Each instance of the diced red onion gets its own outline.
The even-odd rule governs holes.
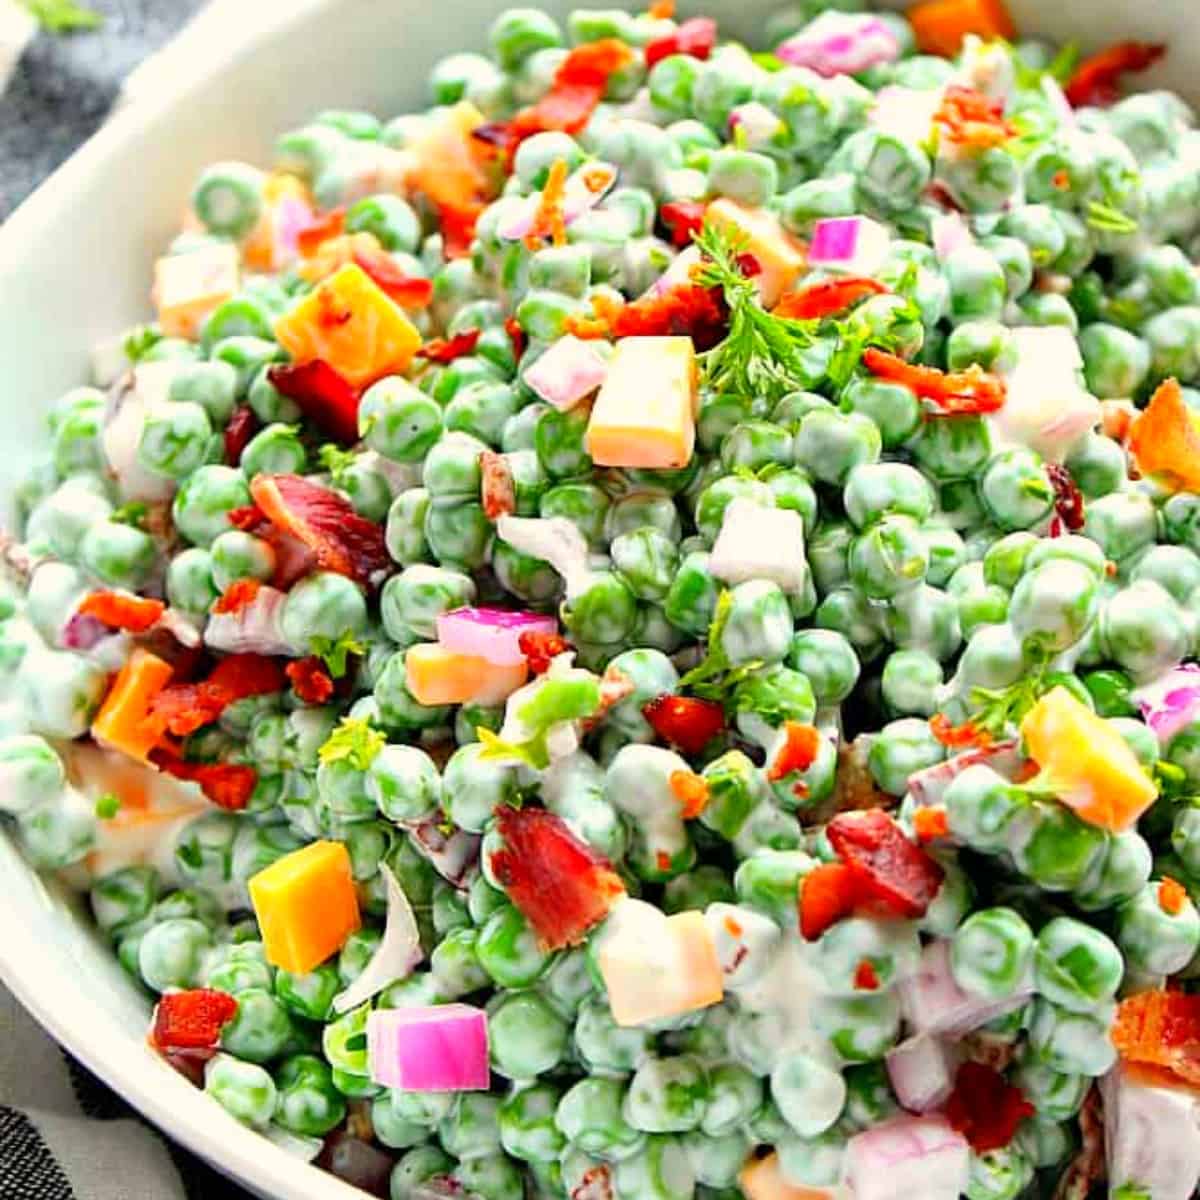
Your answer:
[[[75,612],[68,620],[62,630],[59,641],[62,648],[82,652],[91,650],[99,643],[112,634],[112,630],[95,617]]]
[[[946,940],[938,940],[928,944],[923,951],[917,971],[898,985],[902,1011],[910,1026],[918,1033],[955,1037],[969,1032],[1023,1005],[1033,992],[1032,979],[1026,979],[1012,995],[997,1001],[971,995],[960,988],[953,978],[950,966],[950,943]]]
[[[380,1010],[370,1013],[367,1026],[369,1076],[377,1083],[406,1092],[449,1092],[487,1090],[490,1080],[487,1015],[483,1010],[467,1004],[455,1003]]]
[[[868,119],[873,128],[915,145],[925,141],[929,136],[933,127],[933,117],[942,104],[944,89],[916,89],[898,85],[887,85],[876,94],[875,103]]]
[[[109,391],[101,443],[109,468],[116,479],[121,496],[125,500],[158,501],[170,498],[175,490],[174,482],[148,471],[138,460],[138,448],[145,422],[150,411],[157,405],[166,403],[170,381],[177,369],[173,363],[142,363],[125,374]]]
[[[423,956],[417,923],[408,898],[388,866],[381,863],[380,868],[385,884],[387,897],[387,916],[382,940],[364,969],[345,990],[334,998],[333,1007],[336,1012],[345,1013],[369,1000],[393,982],[407,978]]]
[[[967,750],[931,767],[913,773],[908,780],[908,790],[919,805],[932,807],[941,805],[946,791],[952,781],[967,768],[984,763],[1005,777],[1012,778],[1024,760],[1018,749],[1017,740],[1010,740],[987,747]]]
[[[568,334],[559,339],[524,372],[523,381],[544,400],[560,411],[568,411],[583,401],[600,387],[607,374],[607,363],[594,343]]]
[[[1133,1185],[1155,1200],[1189,1200],[1200,1181],[1200,1111],[1195,1094],[1187,1090],[1156,1085],[1137,1079],[1118,1063],[1100,1082],[1104,1110],[1105,1146],[1111,1194],[1126,1185]]]
[[[597,205],[611,189],[617,179],[618,169],[611,164],[600,162],[588,162],[571,174],[565,182],[561,207],[564,224],[568,226]],[[515,204],[497,229],[497,236],[504,241],[519,241],[532,231],[543,195],[539,192],[524,198],[519,206]]]
[[[1132,697],[1138,705],[1145,722],[1164,746],[1185,726],[1200,714],[1200,666],[1193,664],[1183,664],[1134,691]]]
[[[883,265],[889,252],[891,238],[886,228],[879,223],[864,216],[823,218],[815,223],[808,253],[809,267],[816,267],[870,277],[876,274]]]
[[[969,227],[961,214],[956,212],[947,212],[935,216],[931,222],[931,235],[932,245],[939,262],[943,262],[956,251],[973,243],[974,239]]]
[[[463,607],[438,615],[436,622],[438,639],[442,646],[453,652],[482,658],[495,665],[514,666],[526,661],[519,645],[519,637],[525,632],[554,634],[558,630],[557,620],[553,616],[485,607]]]
[[[701,250],[693,244],[680,251],[671,262],[667,269],[643,294],[646,298],[661,296],[676,286],[688,283],[692,267],[699,264],[702,259]]]
[[[970,1152],[967,1141],[941,1117],[900,1116],[857,1135],[849,1140],[846,1153],[846,1179],[856,1200],[909,1200],[913,1196],[925,1200],[956,1200],[967,1188]]]
[[[807,67],[826,77],[844,74],[856,74],[877,65],[896,61],[900,54],[900,44],[891,27],[878,16],[826,11],[799,32],[776,47],[775,56],[793,66]]]
[[[926,1034],[919,1034],[902,1042],[887,1053],[885,1061],[890,1081],[902,1106],[912,1112],[923,1114],[940,1107],[950,1094],[954,1084],[955,1063],[949,1047],[943,1041]]]
[[[286,593],[272,587],[262,586],[251,601],[236,612],[211,615],[204,632],[204,642],[211,648],[229,653],[256,653],[269,656],[292,655],[296,651],[283,635],[281,625],[282,608],[286,600]]]
[[[412,836],[415,847],[431,864],[440,875],[457,888],[465,888],[477,868],[481,837],[456,828],[449,835],[442,830],[440,819],[435,818],[405,825]]]
[[[768,144],[786,127],[780,116],[760,101],[752,101],[737,106],[731,111],[728,122],[731,132],[740,130],[747,148],[754,149]]]

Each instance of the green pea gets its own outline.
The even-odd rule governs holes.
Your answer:
[[[232,509],[249,505],[251,497],[241,472],[231,467],[210,464],[199,466],[182,483],[173,503],[172,516],[176,527],[189,541],[198,546],[207,546],[221,533],[229,528],[228,514]]]
[[[262,1067],[252,1063],[243,1062],[228,1054],[219,1054],[206,1065],[204,1090],[236,1119],[257,1128],[264,1128],[274,1115],[277,1105],[277,1089],[271,1075]]]
[[[492,1065],[500,1073],[512,1079],[532,1079],[555,1068],[563,1060],[569,1040],[569,1027],[562,1017],[535,991],[503,996],[489,1014],[489,1041]]]
[[[114,587],[135,591],[146,583],[156,565],[158,554],[154,540],[142,530],[131,525],[107,521],[97,521],[88,528],[79,542],[78,553],[80,564],[104,583]]]
[[[535,935],[522,915],[514,906],[506,905],[493,912],[483,925],[477,944],[477,952],[480,964],[498,986],[512,988],[528,987],[544,974],[554,956],[540,948]]]
[[[1054,491],[1044,472],[1040,458],[1034,452],[1023,449],[1001,451],[989,461],[979,482],[980,499],[992,520],[1004,530],[1029,529],[1049,515],[1054,503]]]
[[[1112,998],[1120,983],[1125,968],[1119,949],[1103,932],[1072,918],[1060,917],[1051,921],[1039,932],[1034,953],[1034,982],[1039,993],[1060,1007],[1074,1011],[1089,1012],[1098,1004]]]

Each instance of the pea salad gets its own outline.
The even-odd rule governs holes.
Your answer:
[[[291,1153],[389,1200],[1087,1200],[1189,1200],[1200,1167],[1200,631],[1200,129],[1179,96],[1128,90],[1165,48],[1133,41],[1088,54],[1020,37],[1000,0],[922,0],[907,15],[801,0],[770,18],[754,51],[661,0],[645,11],[507,9],[487,30],[488,53],[456,52],[433,67],[426,109],[382,121],[363,111],[326,111],[279,138],[273,167],[217,162],[196,178],[181,231],[153,265],[154,320],[94,349],[92,383],[61,396],[15,498],[20,522],[0,547],[0,808],[31,863],[81,889],[121,965],[155,998],[149,1043],[219,1106]]]

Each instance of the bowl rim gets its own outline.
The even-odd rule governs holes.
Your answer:
[[[102,1009],[81,1019],[81,990],[62,978],[61,959],[72,951],[44,946],[18,919],[0,940],[0,979],[22,1006],[58,1044],[129,1103],[167,1139],[176,1142],[240,1184],[276,1200],[362,1200],[363,1191],[285,1151],[261,1133],[239,1123],[146,1047],[145,1062],[130,1061],[128,1034]],[[272,4],[274,11],[218,57],[197,55],[187,70],[156,72],[152,103],[133,97],[120,102],[103,125],[26,198],[0,226],[0,279],[16,269],[31,245],[43,242],[68,215],[74,192],[98,166],[135,146],[140,138],[214,83],[341,0],[293,0],[286,4]],[[36,875],[23,861],[9,833],[0,831],[0,877],[21,870]],[[203,14],[196,27],[188,26],[158,54],[183,60],[193,41],[202,43]],[[46,891],[47,883],[37,876],[30,886]]]

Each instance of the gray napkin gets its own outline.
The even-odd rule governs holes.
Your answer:
[[[205,0],[85,0],[89,7],[105,16],[103,25],[97,31],[53,37],[41,32],[25,48],[0,99],[0,221],[42,180],[102,123],[117,96],[124,77],[144,58],[166,42],[202,6]]]

